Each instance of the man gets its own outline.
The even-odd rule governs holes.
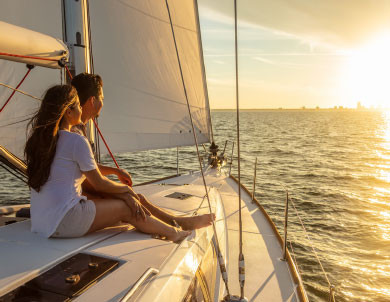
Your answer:
[[[72,84],[77,90],[79,97],[80,104],[82,108],[81,124],[72,128],[72,131],[80,134],[86,136],[85,124],[92,118],[98,117],[103,106],[104,97],[103,90],[103,83],[101,77],[98,75],[94,75],[85,73],[81,73],[73,78]],[[125,170],[97,164],[100,171],[104,176],[109,175],[116,175],[121,182],[130,186],[132,185],[132,180],[130,174]]]
[[[141,218],[146,219],[146,215],[152,215],[165,222],[174,226],[179,226],[185,230],[191,230],[209,225],[215,220],[215,214],[207,214],[199,216],[185,217],[181,217],[175,216],[165,211],[154,205],[141,194],[137,194],[131,190],[131,194],[126,193],[122,194],[111,194],[110,196],[125,201],[132,211],[133,215],[138,219]],[[82,124],[72,128],[72,131],[76,132],[82,135],[86,136],[85,125],[90,119],[99,116],[101,110],[103,106],[104,95],[103,90],[103,83],[102,78],[98,75],[84,73],[80,73],[72,79],[72,84],[77,90],[82,111],[81,119]],[[121,182],[130,186],[132,185],[131,175],[124,170],[98,164],[101,175],[108,175],[112,174],[116,175]],[[96,190],[84,180],[83,187],[83,194],[90,198],[98,196],[109,197]]]

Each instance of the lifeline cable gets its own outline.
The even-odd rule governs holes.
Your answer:
[[[199,164],[203,182],[205,188],[210,214],[212,213],[211,205],[206,183],[202,166],[202,162],[201,162],[198,144],[197,138],[193,122],[191,110],[189,102],[186,88],[183,74],[179,55],[172,21],[169,7],[168,0],[165,0],[168,14],[170,22],[171,29],[176,52],[183,88],[186,100],[193,133]],[[212,223],[213,230],[215,235],[215,239],[217,247],[218,262],[220,267],[221,273],[227,292],[227,296],[230,297],[230,294],[228,286],[228,277],[225,262],[223,256],[221,252],[218,238],[217,234],[214,219]]]
[[[307,238],[309,242],[313,252],[318,262],[330,289],[332,286],[332,285],[324,268],[321,262],[315,249],[312,241],[304,225],[303,221],[300,216],[299,213],[296,208],[294,201],[292,199],[288,199],[291,201],[291,205],[292,204],[298,219]]]

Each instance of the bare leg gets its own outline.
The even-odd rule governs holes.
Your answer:
[[[138,194],[141,204],[150,211],[152,215],[158,218],[166,223],[171,225],[175,225],[174,220],[185,230],[192,230],[200,228],[211,225],[213,220],[215,220],[215,214],[206,214],[197,216],[185,217],[180,216],[176,216],[154,205],[149,201],[147,199],[143,194]]]
[[[96,208],[96,216],[88,232],[89,233],[111,226],[121,221],[127,222],[135,226],[139,231],[150,234],[156,234],[164,236],[169,240],[176,242],[180,241],[191,233],[186,231],[181,231],[159,220],[152,216],[146,216],[145,220],[135,218],[130,209],[125,203],[124,201],[117,199],[95,199],[94,201]]]
[[[85,179],[82,184],[82,194],[88,198],[89,200],[100,199],[104,198],[104,196],[93,188],[93,187],[88,180],[89,179]]]

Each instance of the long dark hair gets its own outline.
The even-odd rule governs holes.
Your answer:
[[[56,150],[59,126],[66,110],[70,105],[76,101],[77,92],[75,88],[69,85],[58,85],[52,87],[47,90],[38,111],[28,124],[31,129],[24,150],[27,166],[28,185],[39,193],[42,186],[47,182],[50,173],[50,169]]]

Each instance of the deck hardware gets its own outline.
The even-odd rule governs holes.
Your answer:
[[[65,278],[65,282],[68,283],[75,284],[79,282],[80,280],[80,275],[78,274],[73,274]]]
[[[88,266],[90,269],[94,269],[98,268],[99,264],[98,266],[98,263],[94,262],[90,262],[88,265]]]
[[[327,301],[331,302],[335,302],[336,301],[334,296],[335,288],[333,285],[330,285],[329,288],[329,300]]]
[[[286,190],[286,198],[285,215],[284,232],[284,240],[283,257],[282,261],[287,261],[287,235],[288,217],[288,209],[289,197],[288,190]]]
[[[226,153],[225,152],[228,141],[227,139],[225,142],[224,148],[222,154]]]
[[[254,171],[253,187],[252,196],[252,203],[254,203],[255,196],[256,180],[257,164],[257,156],[255,160]]]
[[[231,295],[228,299],[227,295],[222,301],[223,302],[248,302],[248,299],[246,297],[242,298],[236,295]]]
[[[135,293],[146,280],[150,278],[154,275],[157,275],[159,272],[159,270],[154,268],[149,267],[145,272],[138,280],[130,290],[120,301],[120,302],[124,302],[128,301],[131,296]]]
[[[230,165],[229,170],[229,177],[231,174],[231,170],[233,161],[234,147],[234,140],[232,143],[232,148],[231,157],[229,165]]]
[[[185,193],[179,192],[175,192],[165,196],[166,197],[178,199],[183,200],[187,199],[193,196],[193,195]]]

